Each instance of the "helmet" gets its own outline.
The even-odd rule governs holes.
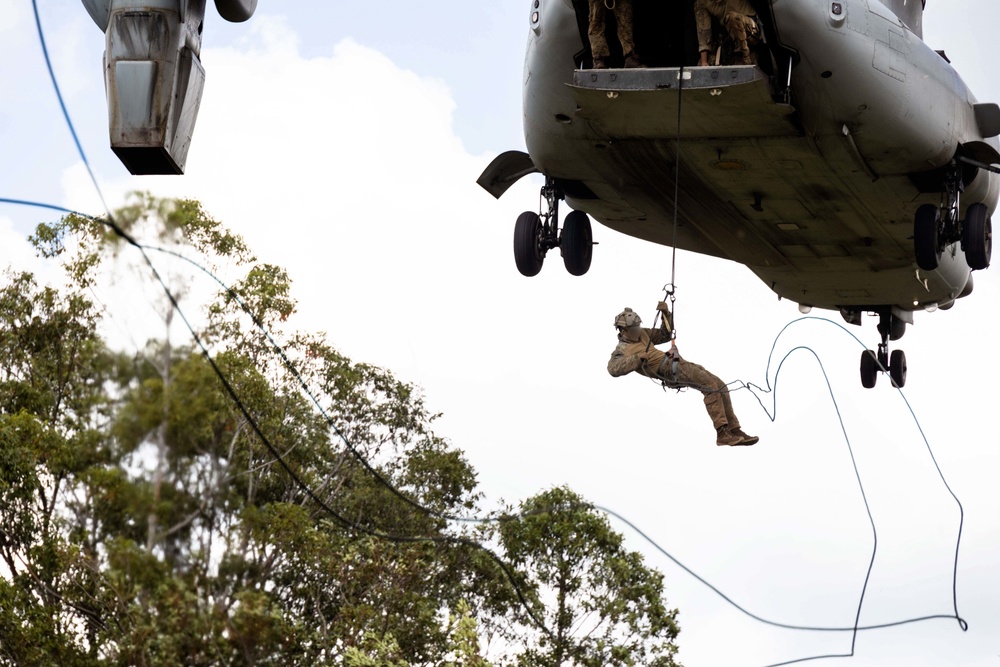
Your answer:
[[[629,328],[641,324],[641,318],[630,308],[626,307],[622,312],[617,315],[614,322],[614,326],[618,328]]]

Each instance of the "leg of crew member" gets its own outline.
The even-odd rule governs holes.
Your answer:
[[[603,0],[590,0],[589,7],[589,22],[588,35],[590,43],[594,70],[607,68],[607,62],[610,52],[605,34],[606,18],[606,9]]]
[[[625,59],[625,68],[631,68],[643,67],[643,63],[636,54],[633,33],[633,10],[631,0],[615,0],[614,9],[616,20],[618,25],[617,32]]]
[[[757,24],[753,17],[733,11],[729,11],[724,18],[723,24],[733,42],[734,54],[736,64],[745,65],[755,64],[755,58],[749,47],[757,43],[759,36]]]

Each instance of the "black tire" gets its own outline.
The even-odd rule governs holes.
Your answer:
[[[542,226],[540,216],[533,212],[523,212],[517,219],[515,224],[513,244],[516,265],[520,273],[527,277],[535,276],[540,272],[545,256],[540,247],[541,230]]]
[[[935,270],[938,266],[941,254],[939,246],[940,224],[940,212],[937,206],[926,204],[919,207],[915,216],[914,231],[914,248],[916,263],[923,270],[928,271]]]
[[[566,217],[561,235],[560,246],[565,266],[568,272],[575,276],[583,276],[589,269],[592,261],[593,241],[591,224],[588,215],[581,211],[571,211]]]
[[[963,246],[965,250],[966,261],[973,270],[982,270],[987,268],[990,264],[992,245],[992,235],[991,222],[986,205],[981,203],[975,203],[968,207],[963,227]]]
[[[907,368],[905,355],[902,350],[895,350],[891,352],[890,363],[890,376],[895,387],[903,388],[905,384],[907,372]]]
[[[870,389],[876,385],[878,370],[877,358],[874,352],[870,350],[867,350],[862,353],[860,367],[861,380],[863,387]]]

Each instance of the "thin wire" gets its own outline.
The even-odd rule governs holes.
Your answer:
[[[761,623],[785,629],[822,632],[850,631],[852,635],[850,652],[846,654],[831,654],[800,658],[772,664],[766,667],[775,667],[822,659],[854,656],[858,631],[881,629],[930,620],[956,620],[963,632],[968,630],[968,623],[959,614],[957,599],[957,572],[961,538],[964,522],[964,508],[946,480],[914,410],[899,387],[899,392],[916,424],[941,480],[959,507],[960,519],[953,566],[952,587],[954,615],[932,615],[873,625],[860,626],[860,617],[876,556],[878,543],[877,531],[855,456],[836,397],[822,361],[814,350],[807,346],[798,346],[787,352],[776,369],[773,389],[770,378],[770,371],[774,353],[779,339],[789,327],[804,320],[815,319],[835,325],[853,338],[864,348],[863,343],[842,325],[824,318],[804,317],[788,323],[775,338],[768,360],[766,372],[768,394],[773,392],[773,413],[769,412],[753,388],[761,389],[750,383],[735,381],[751,391],[772,422],[776,420],[777,382],[784,364],[796,351],[805,350],[812,354],[820,366],[847,445],[858,484],[873,532],[873,548],[852,627],[826,627],[794,625],[771,621],[747,610],[677,559],[629,520],[609,508],[598,506],[594,507],[621,520],[661,553],[740,612]]]
[[[824,318],[813,316],[804,316],[790,322],[783,327],[775,338],[768,359],[766,375],[766,390],[752,383],[737,381],[744,388],[748,389],[772,422],[776,420],[777,415],[776,400],[777,372],[775,376],[775,384],[773,390],[769,375],[772,360],[779,339],[790,327],[804,321],[813,320],[835,326],[853,339],[861,347],[867,350],[867,346],[853,333],[840,323]],[[923,428],[913,408],[902,389],[897,385],[896,389],[914,420],[928,453],[942,483],[957,505],[960,514],[953,569],[952,585],[954,616],[949,617],[958,621],[960,628],[965,632],[968,628],[968,623],[959,615],[957,599],[957,578],[959,553],[964,524],[964,507],[948,482],[939,464]],[[769,411],[755,390],[765,393],[773,393],[772,406],[773,411]]]
[[[342,527],[395,543],[418,543],[459,544],[483,551],[499,566],[511,584],[522,606],[534,624],[554,640],[556,635],[535,615],[508,565],[494,552],[480,543],[465,537],[444,535],[432,536],[403,536],[384,532],[355,523],[340,515],[313,490],[292,468],[263,432],[217,364],[146,252],[147,247],[139,243],[112,219],[105,220],[58,206],[0,197],[0,202],[40,207],[80,216],[109,227],[113,232],[138,250],[156,280],[185,325],[196,344],[242,415],[268,451],[297,486],[320,508],[335,519]],[[422,507],[414,501],[410,501],[415,507]],[[182,258],[179,254],[163,250]],[[162,249],[149,247],[154,250]]]
[[[86,168],[97,193],[106,211],[110,214],[110,210],[83,148],[71,119],[55,75],[47,47],[36,0],[31,0],[39,39],[50,78],[68,127],[77,148],[79,154]]]
[[[448,521],[474,523],[504,522],[511,519],[509,515],[490,517],[472,517],[448,514],[426,506],[406,495],[382,475],[355,446],[326,411],[297,368],[264,324],[256,317],[240,295],[211,271],[197,262],[173,250],[152,246],[144,246],[145,248],[173,256],[190,264],[214,280],[240,307],[251,319],[259,331],[263,334],[280,358],[284,367],[290,372],[326,422],[351,453],[374,478],[394,495],[412,507],[426,514]],[[529,513],[521,516],[528,516],[533,513]]]

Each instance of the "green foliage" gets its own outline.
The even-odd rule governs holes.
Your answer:
[[[526,502],[527,519],[502,522],[496,534],[537,614],[558,632],[555,644],[542,633],[521,647],[517,641],[529,635],[515,590],[491,557],[464,541],[419,541],[409,537],[492,537],[443,520],[443,514],[475,514],[481,499],[471,463],[432,430],[435,419],[419,390],[384,369],[348,360],[321,336],[285,330],[296,309],[290,277],[281,267],[255,264],[244,242],[206,214],[197,202],[166,200],[139,193],[113,218],[123,232],[206,254],[210,261],[245,267],[244,277],[209,306],[201,338],[212,345],[214,363],[240,400],[236,405],[208,359],[193,347],[154,340],[133,356],[110,351],[99,334],[100,316],[85,296],[103,263],[121,249],[121,238],[86,217],[68,216],[56,224],[41,224],[32,239],[41,255],[61,260],[71,285],[60,291],[38,285],[30,274],[7,274],[0,288],[0,667],[11,665],[313,665],[491,667],[481,653],[481,637],[505,633],[511,648],[497,664],[671,664],[676,614],[662,607],[660,577],[621,546],[621,538],[569,491],[557,489]],[[588,613],[601,622],[586,637],[570,631],[579,615]],[[282,345],[280,354],[256,328],[263,324]],[[307,494],[285,466],[313,491]],[[558,604],[544,606],[554,590]]]
[[[400,648],[394,637],[390,634],[380,637],[374,633],[367,633],[361,646],[348,648],[345,655],[345,666],[350,667],[409,667],[409,663],[400,656]]]
[[[676,610],[667,610],[662,597],[662,574],[644,566],[642,555],[624,549],[622,536],[612,530],[606,518],[584,502],[583,498],[561,486],[539,494],[521,504],[519,517],[499,524],[499,536],[507,554],[514,564],[532,573],[525,583],[537,592],[547,591],[556,598],[554,606],[535,609],[545,620],[552,634],[539,634],[535,645],[521,655],[517,664],[534,667],[558,666],[567,663],[597,667],[607,665],[642,665],[673,666],[677,646],[673,643],[679,631]]]
[[[159,244],[168,246],[185,245],[201,253],[229,259],[239,264],[253,262],[254,258],[242,238],[233,234],[204,211],[200,202],[188,199],[165,199],[156,197],[147,192],[131,192],[125,206],[115,212],[114,221],[121,230],[131,235],[154,234]],[[123,238],[105,231],[108,240],[120,245]]]
[[[457,606],[455,612],[451,617],[451,632],[450,639],[452,648],[450,658],[444,662],[444,667],[492,667],[480,654],[479,637],[476,621],[467,602],[463,599]]]

